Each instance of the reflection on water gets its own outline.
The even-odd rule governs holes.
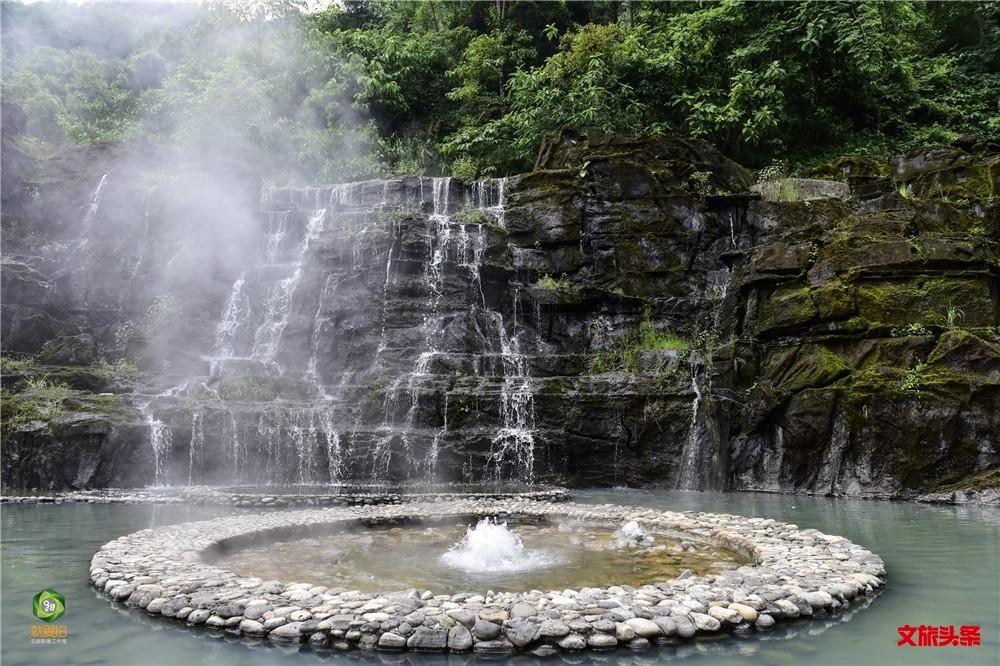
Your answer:
[[[437,593],[543,590],[660,582],[674,578],[686,568],[699,575],[745,564],[738,555],[720,548],[669,539],[652,533],[646,544],[624,538],[608,526],[570,522],[555,524],[514,524],[514,529],[485,519],[469,531],[463,522],[448,522],[431,526],[383,527],[345,531],[287,541],[269,542],[233,551],[212,563],[244,575],[377,592],[391,592],[414,588],[431,590]]]
[[[889,574],[887,590],[866,609],[853,608],[842,616],[782,625],[767,633],[667,646],[636,655],[628,652],[565,656],[568,663],[655,663],[676,659],[703,664],[762,664],[874,665],[895,664],[996,664],[1000,646],[1000,511],[975,507],[941,507],[902,503],[766,495],[614,490],[577,492],[576,501],[633,504],[675,510],[710,510],[749,516],[765,516],[847,537],[884,557]],[[249,643],[228,635],[188,629],[182,624],[148,616],[143,611],[112,606],[87,585],[89,558],[100,545],[127,532],[169,523],[208,518],[229,512],[221,507],[202,507],[74,504],[70,505],[6,505],[2,507],[2,660],[5,665],[60,664],[298,664],[332,661],[438,664],[462,664],[475,660],[473,656],[312,652],[307,648],[275,647],[265,642]],[[981,625],[983,645],[975,648],[896,648],[897,627],[903,624]],[[30,645],[31,596],[49,586],[66,596],[67,645]],[[518,663],[560,663],[518,657]]]

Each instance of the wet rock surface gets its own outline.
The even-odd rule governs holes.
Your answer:
[[[4,431],[3,478],[6,487],[54,489],[175,484],[378,482],[507,479],[574,485],[643,485],[899,497],[930,496],[957,479],[1000,466],[1000,337],[996,145],[986,142],[931,148],[887,161],[841,160],[807,175],[839,184],[797,183],[801,195],[759,201],[748,172],[702,142],[566,133],[543,147],[533,173],[466,186],[453,179],[412,178],[270,191],[245,238],[252,261],[227,261],[210,280],[178,241],[205,220],[236,215],[239,191],[256,207],[257,184],[234,178],[232,202],[186,201],[193,213],[176,230],[135,224],[172,213],[185,188],[149,187],[113,169],[68,180],[61,206],[46,203],[44,232],[60,242],[37,247],[30,238],[5,237],[3,351],[43,355],[70,385],[87,394],[114,393],[128,408],[49,401],[33,420],[22,380],[14,377],[3,409],[28,415]],[[107,359],[134,358],[148,374],[124,383],[88,375],[89,340]],[[171,315],[152,335],[124,335],[149,312]],[[166,275],[175,295],[197,281],[198,299],[171,299],[159,291]],[[82,218],[93,222],[86,243],[72,235]]]

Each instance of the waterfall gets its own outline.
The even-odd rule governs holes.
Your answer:
[[[172,433],[168,426],[156,417],[151,408],[151,402],[146,402],[139,408],[148,429],[150,445],[153,451],[154,465],[154,486],[165,486],[169,480],[169,456],[172,449],[173,439]]]
[[[702,444],[706,439],[700,436],[699,417],[699,411],[702,395],[698,380],[697,366],[692,362],[692,376],[691,385],[695,396],[692,402],[691,417],[687,439],[682,451],[680,467],[676,487],[685,490],[696,490],[701,488],[700,482],[703,477],[701,467],[705,461],[704,451],[702,449]]]
[[[192,377],[143,405],[159,485],[168,481],[174,409],[181,399],[192,402],[187,455],[187,483],[339,483],[361,477],[380,484],[399,478],[437,481],[439,460],[453,466],[449,438],[464,430],[448,423],[456,368],[471,368],[495,397],[496,415],[480,475],[495,481],[534,481],[535,427],[534,383],[527,354],[522,351],[522,290],[499,306],[488,303],[483,262],[489,237],[505,226],[506,179],[477,181],[461,194],[450,177],[427,177],[272,190],[266,198],[262,237],[254,261],[242,267],[220,309],[208,362],[208,377]],[[349,338],[343,354],[329,335],[336,328],[358,336],[363,350],[369,330],[371,346],[360,357]],[[344,294],[372,297],[370,303],[358,302],[356,314],[345,308]],[[374,417],[366,397],[382,400],[381,413]],[[478,217],[457,216],[456,200],[464,212],[476,210]],[[209,461],[221,461],[224,469],[205,469]],[[474,343],[468,334],[482,336],[483,344]],[[383,214],[398,205],[400,215]]]
[[[487,462],[486,476],[496,483],[510,477],[527,484],[534,482],[534,471],[535,417],[533,388],[528,369],[527,357],[520,352],[518,336],[518,320],[519,290],[515,288],[513,299],[513,322],[512,335],[507,337],[501,313],[493,313],[499,342],[503,383],[500,390],[499,403],[501,424],[492,440]]]
[[[204,435],[203,413],[201,410],[197,410],[192,413],[191,435],[189,447],[189,458],[188,485],[192,485],[195,477],[196,465],[196,460],[200,463],[200,457],[204,448],[205,433]]]
[[[222,316],[216,330],[216,343],[215,360],[232,358],[235,353],[235,344],[241,325],[250,314],[250,302],[248,297],[244,292],[246,275],[244,271],[234,283],[229,296],[225,304]],[[217,374],[213,367],[212,375]]]
[[[305,235],[300,245],[291,275],[278,282],[270,292],[266,302],[266,311],[264,322],[256,330],[251,357],[269,363],[274,361],[285,329],[287,325],[294,293],[302,278],[303,268],[311,243],[321,230],[326,208],[315,211],[308,223]]]

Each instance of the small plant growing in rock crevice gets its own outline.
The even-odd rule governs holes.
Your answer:
[[[695,171],[688,178],[692,191],[697,197],[704,198],[710,196],[715,192],[711,182],[711,172],[707,171]]]
[[[891,337],[926,336],[931,334],[931,330],[921,322],[912,322],[907,324],[898,326],[891,329],[890,334]]]
[[[922,374],[925,368],[925,364],[918,361],[914,366],[906,371],[900,384],[900,390],[905,393],[914,393],[918,392],[922,384]]]
[[[615,339],[607,350],[595,354],[591,362],[592,370],[597,373],[613,372],[617,371],[630,372],[638,371],[638,354],[645,351],[674,350],[683,355],[687,354],[692,346],[690,340],[668,329],[659,329],[647,314],[636,329]]]

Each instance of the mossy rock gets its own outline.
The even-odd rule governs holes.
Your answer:
[[[942,334],[936,346],[927,359],[927,365],[942,368],[953,373],[959,374],[985,382],[1000,383],[1000,340],[989,341],[969,331],[959,330],[949,330]]]
[[[816,344],[806,344],[798,346],[774,351],[766,355],[763,365],[761,376],[771,382],[779,389],[790,391],[799,391],[809,388],[817,388],[826,386],[849,374],[851,370],[842,358],[824,346]]]
[[[855,297],[859,314],[870,321],[893,327],[906,324],[917,323],[940,326],[949,322],[949,313],[954,313],[961,325],[970,327],[995,325],[992,299],[987,276],[965,278],[918,276],[913,278],[888,281],[862,282],[856,286]]]
[[[783,330],[806,328],[818,319],[818,310],[812,297],[810,288],[795,284],[795,285],[779,287],[769,294],[759,309],[756,322],[756,330],[758,334],[771,333]]]
[[[809,264],[814,245],[808,242],[796,243],[779,242],[753,248],[750,258],[750,264],[754,272],[758,274],[798,274],[805,270]]]

